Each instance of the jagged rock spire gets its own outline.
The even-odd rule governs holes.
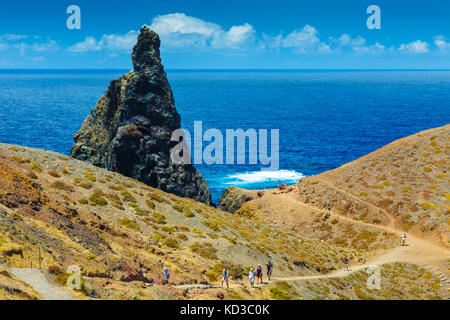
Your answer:
[[[137,42],[133,49],[132,58],[134,69],[137,72],[141,72],[149,69],[153,66],[161,63],[160,54],[160,40],[158,34],[154,32],[147,27],[143,26],[140,31]]]
[[[172,91],[160,59],[160,40],[157,34],[144,26],[141,30],[132,54],[134,70],[116,80],[112,81],[106,93],[98,102],[74,138],[74,144],[71,151],[72,157],[93,163],[94,165],[115,171],[167,192],[173,193],[180,196],[193,198],[207,204],[211,204],[211,196],[208,185],[200,173],[190,164],[181,165],[173,163],[170,156],[172,148],[177,144],[171,140],[172,132],[181,126],[180,117],[176,109]]]

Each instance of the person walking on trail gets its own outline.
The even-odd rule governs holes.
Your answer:
[[[401,246],[406,246],[406,234],[404,233],[402,233],[400,239]]]
[[[262,285],[263,279],[263,275],[261,265],[258,265],[256,273],[257,278],[260,284],[261,283]]]
[[[169,269],[166,267],[164,267],[163,275],[164,277],[165,283],[167,284],[169,283],[170,273]]]
[[[253,269],[253,268],[251,268],[249,274],[249,279],[252,289],[254,286],[255,277],[255,273]]]
[[[347,271],[349,271],[349,260],[347,256],[345,256],[343,260],[343,262],[345,266]]]
[[[229,287],[229,275],[227,270],[225,269],[223,269],[222,278],[222,289],[223,287],[224,281],[226,284],[228,289]]]
[[[268,260],[267,267],[267,272],[268,280],[270,281],[271,279],[273,267],[273,265],[271,261],[272,260]]]

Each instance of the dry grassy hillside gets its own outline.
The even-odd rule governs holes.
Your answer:
[[[10,267],[23,268],[37,267],[39,246],[43,252],[42,267],[52,272],[56,282],[64,283],[68,275],[64,272],[69,265],[81,266],[85,281],[80,297],[108,299],[166,299],[214,297],[218,292],[211,290],[201,291],[189,289],[195,284],[216,283],[223,266],[227,266],[234,283],[242,283],[247,268],[267,261],[270,256],[275,264],[275,275],[308,275],[323,274],[337,269],[343,254],[351,255],[355,260],[364,261],[364,251],[346,248],[265,226],[262,222],[253,219],[230,214],[190,199],[185,199],[156,190],[136,181],[77,160],[51,152],[0,144],[0,262]],[[162,271],[164,266],[168,266],[172,272],[171,286],[162,285]],[[264,292],[256,291],[247,295],[254,298],[266,297]]]
[[[450,221],[450,165],[449,161],[450,143],[450,124],[444,127],[428,130],[394,142],[368,155],[334,170],[312,177],[304,179],[297,185],[299,199],[303,202],[334,211],[351,218],[376,224],[393,225],[400,230],[406,230],[447,246]]]

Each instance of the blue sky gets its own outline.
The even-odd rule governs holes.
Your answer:
[[[436,0],[412,0],[408,1],[392,0],[343,0],[287,1],[283,0],[257,1],[249,0],[205,1],[201,0],[165,1],[87,1],[83,0],[59,1],[41,1],[2,2],[0,13],[0,68],[131,68],[130,54],[139,28],[145,24],[151,26],[161,37],[163,62],[167,69],[184,68],[272,68],[305,69],[336,68],[359,68],[370,69],[387,68],[450,69],[450,1]],[[66,8],[73,3],[81,8],[81,30],[69,30],[66,26]],[[381,9],[381,30],[369,30],[365,24],[369,15],[365,12],[369,5],[378,5]]]

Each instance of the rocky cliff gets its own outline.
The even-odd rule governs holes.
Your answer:
[[[174,164],[169,154],[176,143],[170,140],[173,131],[180,128],[180,117],[175,107],[174,97],[160,58],[160,42],[158,34],[143,26],[133,51],[132,56],[134,70],[118,79],[111,82],[107,91],[91,112],[74,138],[75,142],[71,151],[71,156],[81,160],[88,161],[97,166],[117,172],[140,181],[148,185],[179,196],[192,198],[207,204],[211,204],[211,196],[207,183],[199,172],[190,164],[182,165]]]

